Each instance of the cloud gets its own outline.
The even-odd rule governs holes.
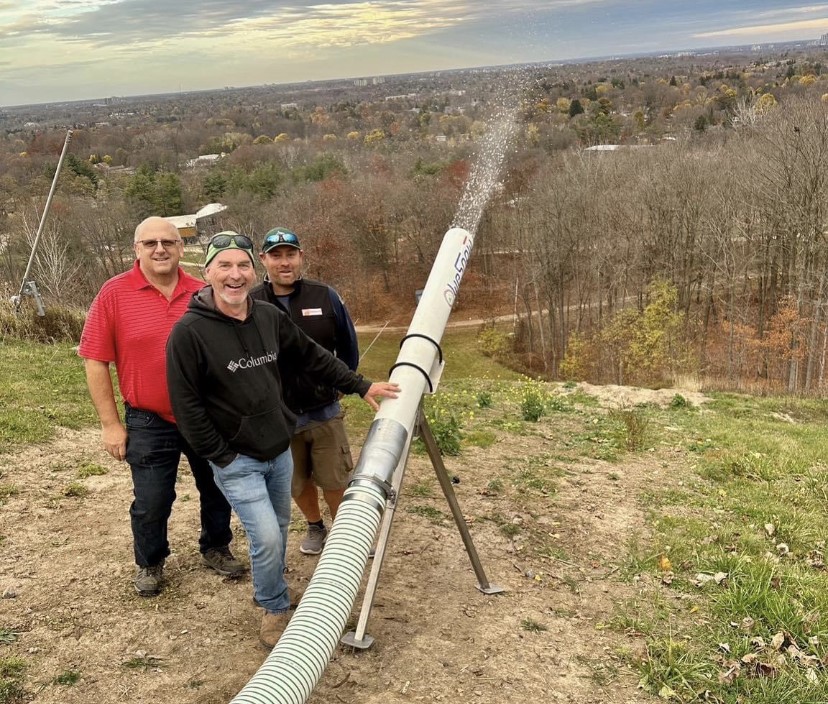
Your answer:
[[[789,17],[792,15],[815,14],[825,14],[828,10],[828,4],[820,4],[818,5],[809,5],[797,7],[772,9],[753,14],[753,17],[758,18]]]
[[[310,30],[316,35],[320,26],[329,32],[338,32],[334,22],[347,21],[349,35],[354,35],[354,24],[366,25],[362,41],[371,41],[372,27],[404,27],[403,36],[422,34],[437,28],[453,26],[459,22],[501,15],[569,8],[600,4],[616,4],[618,0],[516,0],[507,3],[481,0],[327,0],[323,2],[316,0],[247,0],[243,3],[223,0],[33,0],[27,2],[28,25],[35,31],[48,31],[57,38],[72,42],[87,41],[95,45],[134,43],[156,44],[164,39],[203,34],[231,34],[251,28],[278,27],[282,36],[288,31]],[[0,19],[0,36],[5,32]],[[343,43],[334,37],[332,44]],[[0,9],[7,5],[0,0]]]
[[[828,17],[817,19],[803,20],[773,24],[743,26],[694,34],[694,38],[752,37],[765,37],[784,34],[799,34],[799,36],[828,31]]]
[[[88,41],[95,45],[122,43],[139,43],[154,44],[170,38],[208,34],[214,35],[238,33],[258,24],[299,29],[311,26],[314,21],[322,23],[330,30],[329,19],[333,17],[340,19],[357,18],[362,22],[380,21],[386,23],[396,19],[406,23],[412,16],[427,21],[432,17],[439,19],[457,9],[461,11],[471,3],[456,0],[439,3],[432,0],[387,0],[375,2],[355,2],[347,0],[329,0],[325,3],[303,2],[284,3],[271,0],[249,0],[243,3],[233,3],[222,0],[127,0],[113,3],[79,3],[76,11],[68,12],[42,9],[38,14],[42,21],[48,21],[48,30],[58,38],[70,41]]]

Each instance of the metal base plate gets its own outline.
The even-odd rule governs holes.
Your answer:
[[[376,640],[371,636],[366,634],[362,640],[357,640],[355,631],[350,631],[341,637],[340,642],[345,645],[362,650],[369,649]]]
[[[478,584],[476,588],[481,592],[488,595],[502,593],[506,591],[505,589],[497,585],[490,584],[489,586],[485,588]]]

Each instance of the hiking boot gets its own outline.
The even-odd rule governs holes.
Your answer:
[[[291,614],[288,612],[277,614],[265,612],[262,619],[259,638],[262,645],[270,650],[275,646],[290,620]]]
[[[326,527],[319,527],[310,523],[307,534],[300,544],[299,549],[301,553],[308,555],[317,555],[321,553],[328,535],[328,531]]]
[[[143,597],[149,597],[157,595],[161,590],[163,574],[164,561],[156,565],[144,567],[139,566],[134,579],[134,585],[138,594]]]
[[[237,577],[245,573],[247,569],[244,565],[233,556],[228,546],[208,549],[202,556],[203,563],[211,568],[221,575],[232,577]]]

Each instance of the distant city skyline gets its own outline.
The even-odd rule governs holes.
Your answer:
[[[774,0],[698,0],[692,3],[663,0],[330,0],[323,2],[267,0],[31,0],[0,0],[0,106],[211,89],[240,86],[345,78],[596,57],[814,39],[828,32],[828,5]]]

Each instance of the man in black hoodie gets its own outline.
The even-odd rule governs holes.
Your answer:
[[[252,300],[248,294],[256,279],[252,240],[233,232],[222,232],[211,239],[205,261],[205,276],[209,285],[194,295],[187,312],[174,326],[167,345],[167,377],[172,406],[181,433],[197,453],[211,463],[215,481],[242,522],[248,537],[255,599],[265,610],[260,631],[260,642],[271,649],[287,625],[290,600],[283,573],[290,510],[292,466],[290,443],[296,418],[284,403],[277,360],[281,358],[344,393],[359,393],[375,410],[378,397],[396,398],[397,384],[368,382],[304,334],[282,311],[270,304]]]

